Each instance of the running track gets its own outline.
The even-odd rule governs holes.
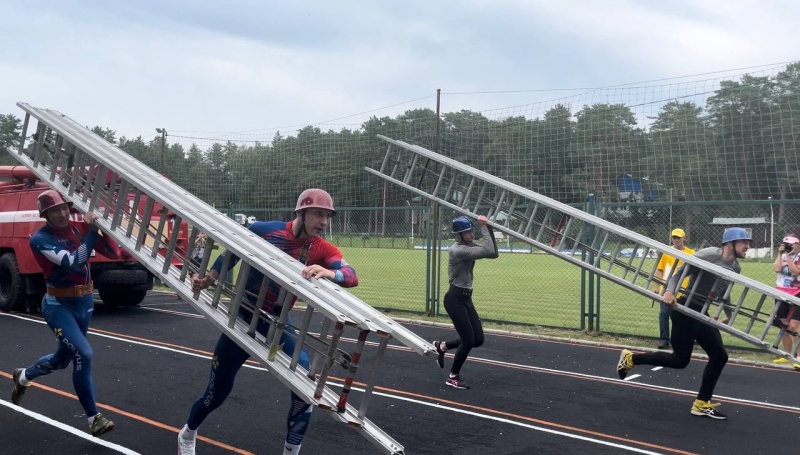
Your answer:
[[[793,453],[800,428],[800,374],[788,368],[729,362],[718,384],[715,397],[730,420],[718,421],[688,414],[705,362],[696,358],[685,371],[636,367],[627,381],[617,380],[614,369],[621,348],[489,333],[484,346],[475,350],[461,373],[472,383],[472,390],[456,390],[443,385],[447,370],[438,369],[432,357],[422,357],[396,345],[387,350],[368,417],[405,447],[405,454],[551,454],[580,453],[603,454],[634,453],[688,454]],[[88,437],[86,420],[74,394],[69,369],[43,378],[26,395],[23,408],[10,404],[11,370],[31,363],[54,348],[53,337],[38,315],[0,313],[0,329],[5,348],[0,356],[0,379],[6,386],[0,397],[0,453],[127,454],[175,454],[176,433],[185,421],[190,406],[206,386],[210,352],[219,334],[215,328],[172,294],[152,292],[141,307],[112,310],[98,304],[89,337],[95,352],[95,381],[101,409],[118,427],[102,439]],[[197,454],[281,454],[289,393],[280,382],[254,364],[241,370],[232,396],[201,426]],[[373,454],[379,452],[359,434],[316,410],[301,454]],[[409,323],[409,328],[428,340],[454,337],[452,328]],[[331,373],[341,379],[341,368]]]

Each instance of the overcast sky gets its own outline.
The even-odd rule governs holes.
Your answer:
[[[424,0],[384,1],[286,0],[74,1],[0,0],[3,21],[0,30],[0,112],[22,116],[16,101],[59,110],[83,124],[112,127],[119,135],[153,137],[156,127],[165,127],[172,135],[182,131],[211,132],[255,130],[288,132],[300,126],[338,119],[331,124],[360,124],[371,115],[394,117],[408,109],[435,106],[435,92],[471,94],[444,96],[442,111],[483,110],[531,103],[571,93],[554,89],[597,87],[800,60],[800,2],[793,0],[677,0],[671,1],[597,0]],[[506,94],[474,92],[525,91]]]

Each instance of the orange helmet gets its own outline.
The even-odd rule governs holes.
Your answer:
[[[295,212],[303,209],[312,208],[321,208],[329,210],[334,213],[336,212],[334,207],[332,197],[325,191],[321,189],[314,188],[308,189],[302,192],[298,198],[295,210]]]
[[[69,201],[60,193],[54,190],[46,190],[37,197],[37,206],[40,216],[41,217],[45,217],[45,212],[52,208],[66,204],[72,209],[73,203]]]

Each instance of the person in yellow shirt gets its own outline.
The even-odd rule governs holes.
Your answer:
[[[659,321],[660,339],[657,349],[667,349],[671,346],[669,340],[670,332],[669,322],[671,307],[660,301]],[[678,269],[684,263],[677,261],[674,257],[664,254],[661,258],[657,265],[656,272],[656,278],[663,279],[670,276],[670,271]],[[676,228],[671,233],[672,247],[685,253],[693,255],[695,251],[685,245],[685,234],[684,230],[680,228]],[[655,291],[661,294],[664,287],[659,285]],[[688,277],[681,285],[682,288],[688,286]]]

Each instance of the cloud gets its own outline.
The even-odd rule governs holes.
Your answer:
[[[88,1],[69,5],[58,2],[26,2],[4,9],[7,27],[0,29],[0,41],[16,43],[0,52],[0,66],[8,89],[0,93],[0,112],[18,112],[13,103],[19,100],[63,111],[83,124],[109,126],[125,136],[155,135],[155,126],[174,131],[235,131],[289,127],[325,121],[425,97],[419,101],[342,120],[357,125],[372,115],[394,116],[413,108],[435,108],[435,90],[443,89],[442,109],[446,112],[463,109],[482,110],[542,102],[578,92],[526,92],[458,95],[454,93],[599,86],[788,60],[798,37],[791,18],[800,16],[800,7],[785,1],[786,13],[752,2],[700,2],[647,3],[622,0],[599,2],[531,2],[520,0],[474,0],[456,3],[415,0],[401,3],[357,1],[344,4],[319,0],[299,2],[224,2],[143,0],[135,3]]]
[[[531,13],[539,22],[548,24],[561,36],[571,37],[586,51],[606,55],[611,63],[622,62],[629,66],[645,69],[649,74],[677,75],[746,66],[754,64],[793,60],[798,57],[798,49],[783,44],[788,40],[796,43],[800,33],[786,18],[800,15],[800,4],[781,1],[782,8],[769,8],[776,3],[766,3],[755,1],[724,1],[720,0],[701,2],[680,1],[664,3],[629,0],[558,2],[529,2],[517,0],[499,0],[506,6]]]

